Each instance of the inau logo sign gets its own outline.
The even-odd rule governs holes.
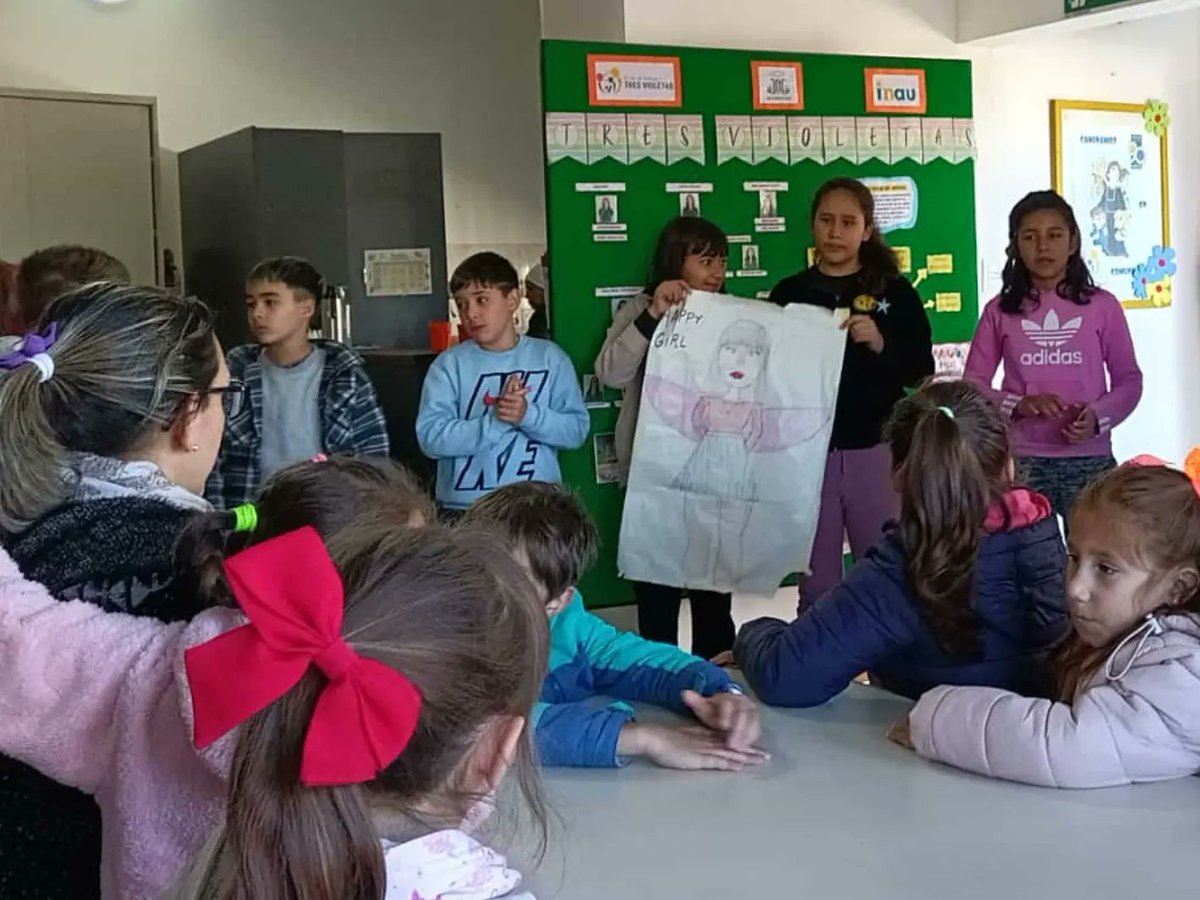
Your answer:
[[[926,79],[924,70],[912,69],[891,69],[869,68],[865,70],[866,107],[869,112],[923,114],[927,111]]]

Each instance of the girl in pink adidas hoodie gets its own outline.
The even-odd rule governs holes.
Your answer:
[[[101,807],[103,826],[102,890],[104,898],[159,900],[225,819],[227,784],[238,735],[233,731],[199,753],[192,746],[194,721],[191,688],[183,665],[186,651],[245,624],[245,615],[231,608],[211,609],[189,623],[170,624],[104,612],[92,604],[58,602],[40,586],[25,580],[10,559],[0,550],[0,748],[50,776],[93,794]],[[399,525],[419,526],[432,517],[428,501],[409,474],[393,464],[337,459],[291,467],[273,479],[257,505],[258,525],[250,543],[270,538],[297,524],[314,523],[324,534],[339,535],[355,518],[381,523],[380,540],[395,543],[384,562],[369,553],[354,572],[382,591],[382,568],[415,567],[442,572],[441,600],[453,595],[468,605],[489,605],[458,578],[460,558],[441,540],[434,548],[405,546]],[[372,816],[382,857],[369,869],[410,898],[468,883],[493,892],[460,894],[465,898],[502,896],[520,880],[502,858],[460,830],[416,825],[403,814],[412,809],[412,793],[382,791],[394,801]],[[469,819],[462,799],[434,801],[436,772],[424,781],[430,807],[444,813],[445,822]],[[423,716],[439,709],[422,672],[408,673],[426,699]],[[311,799],[302,791],[296,806],[309,811],[327,809],[327,794]],[[212,843],[204,859],[214,863],[227,850],[228,843]],[[243,685],[256,679],[231,665],[227,677]],[[445,627],[456,635],[470,618],[457,615]],[[399,591],[382,594],[407,609],[411,598]],[[218,599],[229,594],[223,578],[209,584]],[[504,707],[523,703],[523,695],[494,701]],[[372,634],[373,650],[388,651],[381,635]],[[269,802],[269,790],[252,791],[254,802]],[[302,829],[316,820],[304,818],[291,824]],[[529,667],[538,666],[538,654],[530,650]],[[280,861],[265,862],[279,876]],[[406,583],[424,577],[406,571]],[[247,853],[246,865],[264,865]]]
[[[992,777],[1052,787],[1093,788],[1185,777],[1200,771],[1200,497],[1190,477],[1155,462],[1138,462],[1104,476],[1081,493],[1072,517],[1067,595],[1075,632],[1058,657],[1058,701],[1029,697],[985,687],[938,687],[924,694],[909,717],[893,730],[892,738],[915,748],[922,756]]]
[[[1011,421],[1011,441],[1022,481],[1048,498],[1065,521],[1078,494],[1089,481],[1114,467],[1110,433],[1135,410],[1142,394],[1142,379],[1123,309],[1114,295],[1095,287],[1081,253],[1080,232],[1071,206],[1053,190],[1029,193],[1010,214],[1008,256],[1001,293],[985,307],[966,362],[964,378],[983,388]],[[993,381],[1001,362],[1005,371],[1000,389],[993,389]]]

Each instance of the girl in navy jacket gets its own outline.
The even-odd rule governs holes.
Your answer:
[[[791,625],[772,618],[749,622],[738,634],[733,655],[763,703],[802,708],[821,704],[842,691],[857,674],[869,671],[873,683],[913,699],[941,684],[987,685],[1024,693],[1043,693],[1048,689],[1047,656],[1069,630],[1064,591],[1065,549],[1048,501],[1039,494],[1012,486],[1012,465],[1005,426],[992,404],[975,388],[963,382],[933,383],[898,404],[885,436],[892,454],[894,478],[901,495],[901,520],[844,580]]]

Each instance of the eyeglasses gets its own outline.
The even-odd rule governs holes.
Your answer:
[[[210,388],[202,393],[206,395],[219,394],[222,400],[226,418],[233,419],[240,415],[244,408],[247,391],[247,385],[243,382],[236,380],[231,380],[226,386]]]

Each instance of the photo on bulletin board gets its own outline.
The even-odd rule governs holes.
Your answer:
[[[1175,252],[1170,245],[1167,133],[1169,118],[1165,104],[1154,101],[1137,104],[1052,100],[1052,167],[1054,188],[1073,206],[1081,231],[1082,255],[1096,283],[1131,308],[1161,308],[1171,305],[1173,277],[1176,271]]]
[[[596,483],[601,484],[617,483],[620,479],[620,466],[616,450],[615,433],[605,433],[593,435],[593,451],[596,479]]]
[[[700,201],[700,194],[692,192],[688,192],[679,194],[680,208],[680,216],[696,218],[702,216]]]
[[[618,197],[614,194],[600,194],[595,199],[595,225],[611,225],[619,222],[619,214]]]
[[[590,409],[605,408],[610,405],[608,399],[605,395],[603,387],[597,375],[593,373],[587,373],[582,376],[582,388],[586,407]]]

